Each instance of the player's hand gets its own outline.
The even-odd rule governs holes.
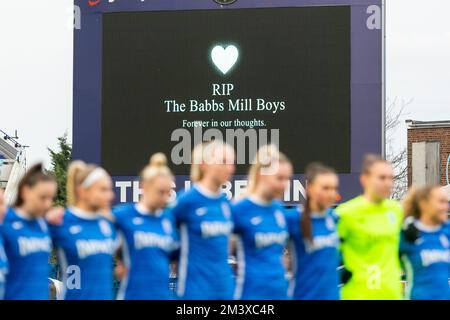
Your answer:
[[[345,268],[345,266],[340,270],[341,282],[344,285],[349,282],[353,275],[351,271]]]
[[[51,208],[48,212],[47,211],[46,218],[47,222],[52,225],[60,225],[63,223],[64,213],[65,215],[65,210],[63,207],[59,206]]]
[[[120,280],[121,280],[127,275],[128,271],[128,270],[124,264],[123,265],[122,261],[118,261],[114,271],[115,272],[115,276]]]
[[[403,226],[403,233],[405,240],[411,243],[413,243],[418,239],[420,235],[419,231],[415,225],[413,217],[409,217],[405,219]]]

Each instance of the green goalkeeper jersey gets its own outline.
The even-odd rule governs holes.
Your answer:
[[[399,248],[400,234],[403,218],[403,211],[398,202],[391,200],[385,200],[380,203],[371,203],[361,195],[339,206],[336,211],[339,217],[338,232],[342,240],[341,249],[345,267],[352,272],[352,277],[342,288],[341,294],[343,299],[356,299],[360,300],[377,299],[402,299],[401,270],[399,258]]]

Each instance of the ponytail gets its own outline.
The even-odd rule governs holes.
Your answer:
[[[303,238],[311,242],[313,241],[313,235],[311,213],[311,201],[310,197],[308,193],[308,188],[306,188],[306,198],[303,212],[301,218],[300,223],[300,227],[302,234]],[[312,163],[307,166],[306,171],[306,178],[307,184],[312,184],[316,180],[318,176],[326,174],[336,174],[335,170],[320,163]]]
[[[73,161],[70,165],[68,169],[66,190],[67,194],[67,206],[75,206],[78,199],[77,189],[86,179],[92,172],[98,168],[96,165],[88,164],[82,161],[78,160],[77,161]]]
[[[156,153],[150,157],[149,163],[141,172],[141,181],[151,182],[155,177],[160,176],[165,176],[173,178],[172,172],[167,165],[167,160],[166,156],[162,153]]]
[[[15,208],[23,205],[24,201],[22,193],[24,187],[33,187],[40,182],[56,182],[54,176],[44,172],[42,162],[31,167],[25,174],[20,181],[18,185],[18,189],[17,197],[14,203]]]

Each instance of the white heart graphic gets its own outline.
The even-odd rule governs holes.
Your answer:
[[[219,45],[213,48],[211,52],[211,57],[213,62],[220,71],[225,75],[236,63],[238,59],[239,55],[239,51],[234,45],[230,45],[225,48]]]

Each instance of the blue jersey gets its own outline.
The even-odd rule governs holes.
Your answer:
[[[170,209],[162,210],[155,213],[146,212],[137,205],[133,204],[128,204],[115,208],[113,211],[116,226],[120,233],[123,241],[122,245],[123,259],[128,271],[126,278],[122,280],[118,296],[118,299],[137,300],[166,300],[171,298],[169,287],[170,263],[170,257],[177,244],[177,239],[174,219]]]
[[[290,235],[290,248],[293,270],[293,276],[290,286],[290,295],[293,299],[302,300],[336,300],[340,299],[339,286],[339,278],[337,269],[339,265],[339,239],[336,228],[336,216],[331,208],[323,215],[311,214],[312,230],[312,235],[313,241],[311,242],[304,239],[300,227],[301,211],[299,207],[288,209],[287,216]]]
[[[266,300],[271,299],[282,300],[288,297],[288,288],[283,261],[284,250],[286,246],[288,238],[288,230],[283,206],[278,202],[274,201],[267,205],[259,204],[250,198],[246,198],[234,205],[232,211],[235,224],[235,232],[237,236],[236,244],[238,264],[238,272],[234,297],[236,299]]]
[[[435,228],[427,228],[417,221],[415,223],[419,231],[419,238],[413,243],[406,241],[402,235],[400,250],[402,256],[402,260],[407,277],[408,285],[406,297],[415,300],[450,300],[450,294],[449,280],[450,276],[450,237],[448,225]]]
[[[180,229],[180,255],[177,290],[178,297],[184,299],[206,299],[219,300],[232,298],[233,283],[231,267],[228,263],[229,240],[233,225],[229,203],[224,194],[214,195],[201,190],[197,185],[179,197],[173,211]]]
[[[8,270],[8,266],[6,254],[4,248],[4,243],[2,235],[0,231],[0,300],[4,299],[6,277]]]
[[[3,224],[1,228],[4,242],[4,248],[8,259],[9,269],[6,279],[5,295],[5,299],[12,300],[49,300],[49,293],[48,279],[50,272],[50,268],[49,259],[52,248],[52,244],[47,225],[43,218],[29,218],[20,214],[14,209],[10,208],[7,212]]]
[[[69,300],[109,300],[113,298],[113,259],[115,244],[115,231],[112,223],[105,218],[98,214],[90,213],[86,213],[76,208],[72,208],[65,211],[63,223],[58,226],[51,226],[51,232],[55,247],[58,247],[58,256],[62,271],[64,288],[64,299]]]

